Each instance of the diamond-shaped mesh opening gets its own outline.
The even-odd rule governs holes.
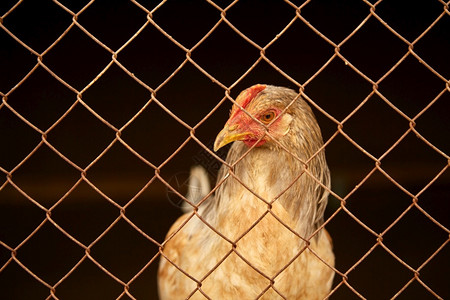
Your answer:
[[[40,53],[47,49],[66,29],[71,23],[71,16],[64,12],[61,8],[50,1],[37,2],[33,1],[19,6],[10,13],[7,20],[4,24],[13,34],[30,47]],[[44,17],[41,15],[47,15]]]
[[[171,198],[173,194],[170,194],[167,187],[160,180],[155,180],[132,202],[127,205],[126,212],[126,216],[130,222],[139,228],[146,234],[161,243],[163,242],[166,234],[165,230],[179,217],[180,211],[179,198],[177,197]],[[162,210],[166,217],[163,219],[159,218]],[[187,172],[184,172],[181,180],[186,179]],[[157,267],[154,265],[149,266],[155,271]],[[168,202],[175,205],[167,205]],[[170,179],[167,182],[172,183]],[[177,174],[173,176],[176,178]]]
[[[264,60],[260,60],[257,64],[253,66],[250,72],[243,78],[239,82],[236,86],[231,92],[231,96],[235,99],[243,89],[254,84],[256,82],[269,82],[276,85],[284,86],[288,86],[296,90],[296,85],[294,84],[281,74],[279,72],[275,66]],[[226,105],[222,105],[221,108],[225,106],[228,112],[232,105],[231,101],[227,101]],[[226,121],[227,113],[221,113],[224,119],[224,123]]]
[[[158,251],[158,247],[148,241],[145,237],[141,235],[128,224],[121,219],[116,225],[92,247],[91,255],[103,266],[109,271],[122,280],[127,281],[134,277]],[[117,261],[117,257],[121,257],[121,259]],[[110,250],[114,248],[114,252]]]
[[[104,124],[92,114],[84,107],[78,103],[70,112],[48,135],[49,142],[63,155],[77,165],[84,167],[88,165],[110,145],[114,138],[114,132],[108,126]]]
[[[339,43],[351,33],[364,19],[367,15],[368,6],[363,1],[353,0],[336,1],[328,0],[321,0],[317,1],[313,1],[302,9],[302,15],[318,30],[324,34],[335,43]]]
[[[184,195],[187,191],[188,185],[183,186],[182,182],[187,182],[189,178],[189,168],[194,165],[202,165],[212,175],[216,175],[220,164],[209,152],[195,141],[191,140],[186,144],[165,164],[161,170],[161,176],[167,181],[177,178],[176,181],[180,183],[173,187],[176,189],[181,188],[181,194]],[[212,152],[212,143],[209,141],[200,141]],[[180,171],[176,166],[185,166],[184,171]],[[187,156],[189,159],[185,160]]]
[[[136,278],[130,286],[130,293],[136,298],[143,299],[150,298],[154,297],[154,292],[157,288],[157,283],[153,280],[156,275],[157,271],[157,265],[153,264],[146,269],[142,272],[138,278]]]
[[[97,161],[97,163],[90,168],[87,174],[87,178],[104,194],[113,201],[123,206],[139,192],[154,174],[153,169],[144,163],[137,157],[127,150],[123,145],[116,143]],[[123,184],[127,186],[126,190],[119,186]],[[124,181],[124,177],[129,180]],[[122,192],[127,191],[126,194]]]
[[[418,193],[446,166],[447,162],[444,158],[410,132],[405,138],[382,160],[382,168],[397,182],[403,186],[407,186],[409,192],[416,194]],[[418,170],[420,170],[420,176],[419,174],[413,177],[409,176]]]
[[[77,299],[85,297],[85,299],[113,298],[117,298],[122,293],[122,289],[119,283],[109,276],[95,264],[88,259],[85,259],[58,287],[57,292],[62,298]],[[86,276],[86,274],[90,274],[90,276]]]
[[[36,59],[32,56],[30,56],[28,51],[20,45],[10,36],[2,30],[0,33],[0,38],[2,42],[2,46],[0,49],[0,66],[2,70],[0,73],[0,92],[5,93],[15,86],[19,81],[23,79],[36,64]]]
[[[415,208],[412,208],[386,233],[383,241],[386,246],[406,263],[415,269],[421,266],[446,240],[446,233],[432,222],[421,212]],[[412,235],[419,242],[424,245],[421,247],[414,247]]]
[[[205,1],[197,0],[193,0],[189,1],[171,1],[161,7],[155,12],[153,20],[158,24],[171,36],[185,47],[190,48],[196,45],[214,26],[220,19],[220,11],[219,11]],[[151,10],[153,8],[147,8]]]
[[[372,16],[342,47],[342,54],[357,68],[372,80],[376,81],[392,68],[395,64],[404,54],[407,50],[407,46],[388,29]]]
[[[436,147],[438,149],[438,153],[440,153],[439,150],[447,154],[450,150],[450,146],[447,139],[444,136],[446,135],[436,135],[435,132],[448,132],[450,129],[450,121],[446,116],[445,118],[445,113],[447,110],[450,99],[450,93],[446,91],[442,94],[436,95],[436,100],[433,105],[417,118],[416,128],[418,132],[421,136],[419,137],[422,139],[432,148]],[[444,155],[445,159],[447,157]]]
[[[0,10],[0,292],[0,299],[266,299],[450,299],[448,286],[449,264],[449,117],[449,3],[445,1],[328,1],[149,1],[1,1]],[[213,152],[215,138],[227,122],[231,105],[237,101],[254,117],[262,118],[238,96],[242,90],[257,83],[284,86],[301,93],[317,118],[325,144],[312,138],[316,130],[312,119],[300,126],[304,130],[286,143],[287,136],[299,128],[291,127],[280,136],[269,130],[271,148],[252,149],[238,158],[235,151],[239,141]],[[213,191],[203,191],[190,206],[184,202],[186,195],[191,200],[199,182],[209,182]],[[287,113],[301,119],[309,114],[297,114],[294,104]],[[323,158],[323,151],[331,173],[330,188]],[[327,208],[318,201],[329,192]],[[306,138],[300,150],[294,150],[300,138]],[[330,234],[335,262],[324,226]]]
[[[443,89],[443,84],[441,80],[432,73],[429,69],[422,65],[413,56],[408,56],[381,84],[379,90],[389,101],[408,116],[412,118],[422,111]],[[421,88],[425,86],[428,88]]]
[[[352,191],[354,187],[362,183],[374,168],[374,162],[360,151],[353,145],[345,139],[342,135],[337,135],[330,143],[326,150],[327,152],[327,157],[330,162],[335,160],[335,163],[330,166],[332,174],[332,182],[333,190],[338,196],[345,197]],[[340,160],[340,158],[348,156],[351,157],[355,165],[355,168],[348,168],[348,160]]]
[[[279,3],[276,1],[266,1],[262,2],[253,0],[254,1],[240,1],[233,5],[227,12],[227,19],[245,35],[257,44],[261,46],[264,46],[270,42],[295,16],[295,10],[286,3]]]
[[[162,163],[188,138],[189,134],[188,129],[175,119],[171,118],[167,112],[154,102],[151,102],[123,132],[123,137],[124,142],[137,152],[141,156],[152,164],[157,166]],[[162,142],[171,146],[167,148],[158,147],[157,144]]]
[[[333,55],[333,47],[319,37],[305,24],[297,19],[293,22],[279,38],[276,43],[272,44],[267,50],[267,55],[270,60],[285,72],[294,78],[300,83],[304,83],[320,69]]]
[[[429,3],[423,0],[411,2],[403,0],[397,2],[395,6],[386,1],[381,2],[377,7],[377,12],[381,18],[387,22],[391,27],[407,39],[412,42],[441,14],[442,10],[441,4],[438,1]]]
[[[152,88],[156,89],[159,85],[163,84],[166,80],[185,60],[185,55],[183,51],[155,27],[148,25],[140,31],[138,35],[133,37],[132,41],[119,54],[119,61],[132,73],[139,79]]]
[[[355,110],[371,91],[371,85],[338,59],[334,59],[306,88],[306,92],[311,99],[330,114],[339,120],[344,120],[349,114]],[[336,95],[346,95],[342,98],[335,97]]]
[[[400,288],[409,281],[412,273],[396,260],[380,246],[377,246],[357,267],[354,271],[349,274],[349,282],[357,291],[369,293],[380,299],[393,297]],[[386,279],[376,285],[373,284],[374,280],[381,277],[386,278]],[[385,264],[389,264],[389,269],[383,267]]]
[[[55,284],[72,269],[83,256],[83,249],[78,246],[74,243],[61,232],[51,224],[47,222],[17,251],[17,259],[26,266],[32,272],[37,276],[49,284]]]
[[[448,256],[450,255],[450,251],[449,247],[444,247],[443,249],[436,253],[436,255],[422,268],[420,272],[423,279],[427,284],[429,288],[439,295],[447,295],[448,291],[448,285],[443,281],[433,279],[437,276],[443,276],[445,277],[449,275],[448,266]]]
[[[38,67],[9,98],[8,102],[15,111],[25,118],[35,126],[43,131],[47,130],[50,127],[70,108],[77,98],[71,91],[61,84],[46,71],[42,67]],[[31,98],[30,93],[33,95]]]
[[[77,27],[72,27],[52,49],[44,57],[44,63],[59,77],[74,88],[81,90],[106,67],[110,60],[111,54],[88,36],[83,31]]]
[[[249,43],[228,26],[222,22],[200,45],[192,54],[192,58],[207,72],[225,84],[230,85],[239,79],[240,75],[247,71],[255,62],[259,56],[259,50]]]
[[[83,27],[99,40],[113,50],[119,49],[142,25],[146,17],[146,13],[128,1],[118,1],[110,2],[103,0],[93,2],[84,13],[80,15],[79,22]],[[118,17],[117,13],[127,15],[127,20],[125,23],[122,18]]]
[[[438,21],[433,26],[429,27],[427,33],[421,39],[417,41],[416,49],[417,53],[420,57],[427,57],[427,64],[436,71],[446,78],[450,75],[450,64],[447,60],[443,59],[450,49],[450,43],[448,39],[444,33],[450,29],[450,17],[448,13],[444,14],[440,13],[442,14],[438,17]]]
[[[157,96],[158,100],[168,109],[184,122],[193,127],[203,119],[210,112],[214,109],[216,105],[224,96],[223,90],[217,86],[209,84],[210,80],[196,68],[192,64],[188,63],[177,73],[172,77],[170,81],[159,90]],[[200,91],[199,88],[188,83],[193,79],[203,87]],[[193,107],[199,107],[196,110],[189,109]],[[160,122],[164,125],[164,117]]]
[[[20,266],[13,261],[6,268],[2,269],[0,276],[0,285],[4,290],[3,296],[8,299],[22,299],[43,298],[47,297],[49,294],[48,288],[43,285],[34,278],[28,273]]]
[[[11,170],[17,166],[22,160],[26,158],[33,149],[40,143],[41,139],[40,135],[34,130],[20,119],[17,115],[4,106],[0,111],[0,133],[2,137],[2,147],[0,147],[0,167],[6,170]],[[22,138],[18,138],[19,135]]]
[[[344,124],[344,131],[349,135],[352,140],[357,141],[357,143],[372,155],[379,158],[382,155],[405,133],[408,128],[408,121],[389,106],[378,96],[374,95]],[[365,119],[365,123],[361,121]]]
[[[52,206],[67,193],[79,178],[77,171],[68,164],[60,157],[45,145],[43,145],[34,152],[32,156],[23,163],[14,173],[14,183],[31,198],[43,206],[49,208]]]
[[[391,183],[384,175],[377,171],[375,171],[360,188],[351,195],[347,201],[347,207],[359,220],[364,220],[364,224],[368,226],[372,230],[378,233],[384,231],[411,203],[411,198]],[[387,195],[392,195],[392,198],[385,196]],[[378,217],[382,214],[383,218]]]
[[[99,114],[106,120],[117,128],[124,126],[147,102],[151,96],[150,92],[140,85],[116,65],[112,65],[96,83],[88,90],[83,95],[83,99],[87,105]],[[132,97],[133,101],[128,100]],[[106,96],[107,101],[104,100]]]
[[[80,182],[68,196],[52,210],[52,219],[64,230],[84,245],[88,245],[97,239],[119,215],[119,210],[110,203],[94,190],[91,186],[84,182]],[[84,205],[79,205],[79,203],[84,203]]]
[[[344,273],[348,272],[366,253],[373,245],[374,241],[373,235],[368,231],[362,227],[350,216],[344,212],[340,212],[329,222],[330,232],[333,236],[333,241],[336,255],[341,257],[342,259],[336,261],[336,267]],[[334,229],[333,223],[339,224],[347,230],[342,231]],[[339,245],[345,245],[347,244],[353,244],[351,248],[340,247]],[[342,278],[336,277],[334,282],[338,283]]]
[[[354,290],[346,285],[342,285],[334,294],[334,298],[335,297],[338,299],[347,299],[352,300],[361,299],[354,291]]]
[[[450,210],[445,202],[448,201],[446,195],[446,187],[450,179],[450,173],[447,168],[436,180],[433,180],[431,185],[430,185],[421,193],[419,205],[423,209],[429,214],[438,222],[447,228],[450,226],[450,221],[448,217]]]
[[[406,288],[405,290],[401,290],[396,299],[436,299],[435,295],[434,295],[428,291],[428,289],[416,281],[412,281]]]
[[[29,235],[45,218],[45,212],[43,211],[27,199],[18,191],[10,185],[8,185],[1,190],[0,197],[2,200],[0,212],[0,225],[2,229],[1,236],[1,241],[10,247],[16,247],[26,239]],[[9,254],[5,259],[11,258],[10,252]]]

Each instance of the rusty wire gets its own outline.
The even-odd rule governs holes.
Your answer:
[[[348,275],[376,249],[381,247],[402,265],[415,275],[392,298],[398,297],[413,282],[419,283],[437,299],[442,297],[420,278],[420,271],[450,242],[448,238],[418,269],[411,266],[384,243],[383,238],[412,208],[416,208],[448,235],[450,230],[430,215],[421,206],[418,200],[421,194],[441,176],[450,167],[448,162],[436,176],[417,193],[412,193],[393,178],[383,167],[383,159],[411,133],[450,163],[450,156],[434,145],[416,129],[416,120],[446,93],[450,93],[450,80],[436,70],[414,50],[414,46],[442,19],[449,16],[449,2],[438,0],[443,8],[442,13],[413,41],[408,40],[397,31],[377,13],[377,7],[383,0],[372,3],[367,0],[361,0],[367,7],[368,15],[343,40],[336,44],[305,18],[301,11],[313,1],[309,0],[298,6],[290,1],[284,0],[296,14],[277,35],[265,45],[259,45],[246,35],[227,18],[227,13],[239,0],[234,1],[223,9],[216,1],[206,0],[217,12],[221,17],[202,38],[193,46],[188,48],[171,36],[154,18],[160,8],[165,5],[166,0],[162,1],[150,11],[136,0],[129,1],[145,13],[147,17],[140,28],[122,45],[115,51],[103,43],[77,20],[96,0],[91,0],[79,12],[74,12],[57,0],[52,1],[72,17],[72,23],[44,51],[38,52],[24,42],[9,29],[7,24],[8,16],[22,4],[23,0],[20,0],[0,17],[0,28],[25,49],[35,56],[37,64],[9,91],[0,91],[2,101],[0,108],[11,112],[41,136],[41,141],[28,155],[13,168],[8,170],[0,166],[0,170],[7,179],[0,187],[0,191],[10,185],[46,214],[46,218],[20,243],[14,248],[0,240],[0,246],[10,252],[11,256],[0,268],[0,274],[12,263],[17,264],[37,281],[50,290],[47,299],[59,299],[57,289],[85,260],[89,260],[111,278],[123,287],[123,291],[116,299],[127,297],[136,299],[130,291],[130,286],[151,264],[155,264],[158,258],[166,259],[187,276],[197,283],[197,288],[193,290],[191,296],[198,291],[209,299],[208,295],[201,289],[201,282],[205,279],[233,252],[270,282],[257,298],[270,288],[285,298],[273,285],[274,280],[283,270],[271,278],[259,270],[243,257],[236,249],[236,243],[242,238],[267,214],[271,214],[289,230],[301,239],[307,241],[286,225],[270,210],[273,202],[262,198],[252,191],[259,198],[267,204],[268,208],[265,214],[235,241],[229,240],[203,219],[197,212],[198,204],[189,203],[195,208],[190,217],[170,236],[163,242],[158,241],[143,230],[126,216],[126,210],[154,181],[160,181],[179,197],[187,201],[176,188],[171,186],[160,174],[162,168],[178,154],[188,142],[193,141],[222,163],[226,163],[195,136],[195,130],[205,122],[224,102],[234,102],[231,92],[261,62],[265,62],[298,88],[299,93],[313,106],[336,125],[336,131],[325,143],[324,148],[338,136],[342,136],[358,149],[373,162],[373,167],[361,181],[343,198],[330,189],[330,194],[340,200],[340,207],[327,219],[322,227],[330,223],[338,213],[345,213],[376,238],[376,243],[347,270],[339,270],[330,266],[340,279],[331,292],[330,297],[342,286],[347,286],[358,298],[365,299],[364,295],[348,282]],[[195,279],[167,258],[162,251],[165,244],[194,216],[198,217],[210,228],[230,244],[230,251],[200,280]],[[45,131],[20,114],[7,100],[39,67],[43,68],[54,78],[73,93],[76,99],[60,118]],[[97,193],[120,211],[119,215],[91,244],[84,244],[60,226],[52,217],[52,211],[58,206],[83,182],[87,184]],[[115,133],[115,138],[99,155],[83,168],[59,151],[47,138],[54,128],[64,120],[76,106],[82,106]],[[151,97],[138,112],[121,127],[117,127],[109,122],[83,100],[83,94],[94,85],[113,65],[117,66],[131,78],[150,93]],[[157,105],[191,133],[176,150],[159,165],[152,163],[126,142],[121,136],[123,131],[138,118],[143,111],[152,103]],[[46,64],[46,56],[75,26],[111,55],[111,59],[96,77],[80,90],[72,86]],[[154,27],[186,54],[185,58],[171,74],[156,88],[151,87],[121,63],[120,54],[147,27]],[[15,181],[14,173],[41,148],[46,146],[80,174],[79,179],[65,194],[48,209],[22,189]],[[301,22],[333,48],[334,52],[322,66],[309,78],[304,82],[300,82],[284,71],[266,56],[266,51],[280,39],[295,22]],[[224,92],[223,98],[193,127],[186,123],[158,99],[158,92],[171,81],[186,64],[191,64]],[[120,279],[90,254],[91,249],[121,220],[126,222],[151,243],[159,247],[160,251],[138,272],[127,282]],[[51,224],[78,246],[84,250],[84,255],[56,284],[50,284],[32,271],[17,256],[17,252],[47,223]],[[191,56],[203,42],[212,35],[220,24],[225,24],[249,44],[259,51],[259,56],[248,69],[231,84],[226,85],[212,75],[195,60]],[[107,195],[87,177],[89,170],[110,151],[115,144],[120,144],[141,161],[154,170],[154,174],[132,199],[122,206]],[[341,121],[335,118],[308,96],[307,87],[314,80],[335,60],[341,61],[372,86],[372,90],[362,102]],[[375,20],[389,31],[407,47],[407,51],[390,69],[377,80],[369,77],[341,53],[341,48],[356,34],[362,29],[369,20]],[[377,233],[345,206],[348,200],[377,170],[413,201],[382,233]],[[387,151],[377,157],[370,153],[346,132],[346,124],[365,104],[374,95],[378,96],[400,116],[408,122],[409,128]],[[410,56],[422,64],[437,78],[442,81],[443,88],[429,104],[413,117],[407,115],[380,92],[379,85]],[[294,261],[307,247],[306,245],[284,268]],[[245,186],[234,174],[231,165],[229,174]],[[306,169],[307,176],[312,176]]]

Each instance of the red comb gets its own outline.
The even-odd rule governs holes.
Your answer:
[[[243,92],[240,94],[236,100],[239,105],[243,108],[247,108],[246,107],[258,94],[259,93],[266,88],[266,85],[257,84],[247,89]],[[243,98],[242,100],[240,99]]]

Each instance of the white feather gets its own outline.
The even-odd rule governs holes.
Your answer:
[[[188,189],[186,197],[191,203],[196,204],[204,198],[211,190],[210,182],[206,170],[201,166],[193,166],[190,171],[190,175],[188,185]],[[184,213],[192,211],[192,206],[188,203],[184,201],[181,207]]]

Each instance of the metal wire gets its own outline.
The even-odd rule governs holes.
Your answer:
[[[162,256],[184,273],[182,269],[165,256],[161,249],[178,231],[161,243],[148,234],[127,216],[126,210],[154,181],[160,181],[173,193],[187,201],[180,192],[161,176],[161,169],[177,155],[191,140],[204,149],[206,155],[214,157],[213,163],[225,162],[196,137],[196,129],[206,122],[223,103],[234,100],[230,95],[234,88],[261,63],[265,62],[294,85],[307,101],[336,125],[336,131],[326,143],[324,148],[338,136],[342,136],[373,162],[373,167],[363,179],[343,198],[332,190],[328,191],[340,201],[340,207],[328,218],[323,226],[329,224],[338,213],[345,213],[376,238],[376,242],[365,254],[346,270],[333,269],[339,279],[329,296],[333,295],[341,286],[347,286],[358,298],[365,299],[363,293],[349,283],[348,277],[375,249],[382,248],[402,265],[413,273],[413,277],[401,287],[393,298],[399,297],[413,282],[418,283],[437,299],[443,299],[420,275],[420,271],[449,244],[449,237],[417,268],[410,265],[383,242],[385,235],[414,207],[449,236],[450,230],[430,215],[422,208],[418,199],[450,166],[450,156],[432,143],[416,129],[417,119],[445,94],[450,93],[450,80],[440,73],[415,51],[415,45],[425,37],[438,22],[449,17],[449,2],[439,1],[443,8],[441,13],[415,40],[410,41],[397,31],[376,12],[382,0],[372,3],[367,0],[361,0],[367,7],[368,15],[341,42],[336,43],[316,28],[302,13],[312,0],[306,1],[299,6],[290,1],[285,0],[295,14],[282,30],[265,45],[256,43],[227,18],[227,13],[239,0],[235,0],[224,9],[215,1],[205,0],[221,17],[198,42],[189,48],[170,35],[154,18],[167,1],[162,1],[150,11],[136,0],[129,1],[148,16],[141,27],[115,51],[102,42],[77,20],[85,13],[96,0],[92,0],[76,13],[57,0],[52,2],[72,17],[70,25],[43,52],[38,52],[19,38],[7,25],[8,16],[24,3],[20,0],[0,17],[0,28],[36,58],[36,63],[23,78],[8,91],[0,93],[2,100],[0,110],[6,110],[14,114],[25,124],[40,135],[41,141],[26,157],[11,169],[0,168],[6,179],[0,186],[0,191],[11,186],[35,206],[44,212],[46,217],[21,243],[14,247],[0,240],[0,246],[10,252],[11,256],[0,268],[0,274],[14,262],[50,291],[47,299],[58,299],[58,287],[87,259],[124,288],[118,298],[134,298],[129,286]],[[71,91],[77,100],[44,132],[15,109],[8,100],[30,77],[39,68],[43,68],[62,85]],[[78,106],[83,107],[115,133],[115,137],[106,148],[84,168],[60,152],[48,139],[49,134]],[[83,243],[64,229],[52,217],[52,212],[75,190],[83,183],[89,185],[91,189],[118,209],[120,213],[94,241],[88,244]],[[150,93],[151,97],[132,118],[121,127],[114,126],[84,100],[84,93],[95,85],[112,66],[117,66],[132,79]],[[178,123],[191,132],[184,142],[164,161],[158,165],[148,160],[122,138],[122,133],[152,104],[156,104]],[[154,89],[121,63],[120,54],[148,27],[156,29],[181,50],[185,53],[185,58],[171,74]],[[81,175],[76,183],[48,209],[28,194],[15,180],[15,174],[41,147],[47,147]],[[286,32],[293,24],[299,22],[305,24],[310,30],[333,48],[334,52],[318,70],[304,82],[300,82],[286,72],[265,54]],[[158,93],[188,64],[193,66],[224,92],[222,100],[193,127],[188,124],[159,99]],[[119,221],[125,221],[150,243],[159,247],[160,251],[126,283],[91,255],[91,249],[115,227]],[[74,266],[54,284],[48,283],[17,257],[17,252],[47,224],[51,224],[75,244],[84,250],[84,254]],[[78,28],[88,37],[112,56],[108,64],[86,85],[79,90],[63,79],[63,74],[59,74],[46,63],[47,54],[67,36],[74,28]],[[118,143],[146,165],[154,170],[154,174],[132,199],[124,205],[119,204],[87,177],[88,172]],[[341,121],[329,113],[307,95],[307,87],[334,61],[341,61],[362,78],[371,86],[371,91],[363,101]],[[216,32],[219,25],[226,25],[238,36],[259,51],[259,55],[252,65],[230,85],[225,84],[208,72],[193,56],[199,46]],[[369,152],[346,132],[347,121],[361,110],[370,97],[375,95],[379,97],[400,116],[408,122],[409,127],[404,133],[387,151],[377,157]],[[407,46],[407,50],[393,66],[377,80],[371,78],[351,62],[341,51],[342,47],[366,26],[369,20],[378,22],[393,34],[396,38]],[[382,233],[376,232],[346,206],[348,200],[376,171],[382,174],[413,201]],[[430,103],[412,118],[407,115],[387,98],[378,88],[408,57],[417,60],[442,82],[444,87]],[[390,153],[411,133],[449,162],[417,193],[411,192],[389,174],[383,167],[383,160]],[[198,291],[209,299],[208,295],[201,289],[201,284],[231,253],[235,253],[252,268],[268,280],[268,287],[256,298],[260,298],[270,287],[285,299],[273,284],[274,280],[284,269],[279,271],[274,277],[267,276],[237,251],[236,243],[248,233],[266,214],[270,214],[295,235],[304,240],[270,210],[272,202],[262,199],[268,206],[266,213],[235,241],[230,241],[199,215],[196,209],[191,213],[204,221],[207,226],[230,244],[230,251],[200,281],[185,273],[198,285],[191,295]],[[308,247],[304,247],[289,263],[285,268]],[[246,186],[231,170],[230,175]],[[180,225],[180,229],[188,222],[190,218]]]

